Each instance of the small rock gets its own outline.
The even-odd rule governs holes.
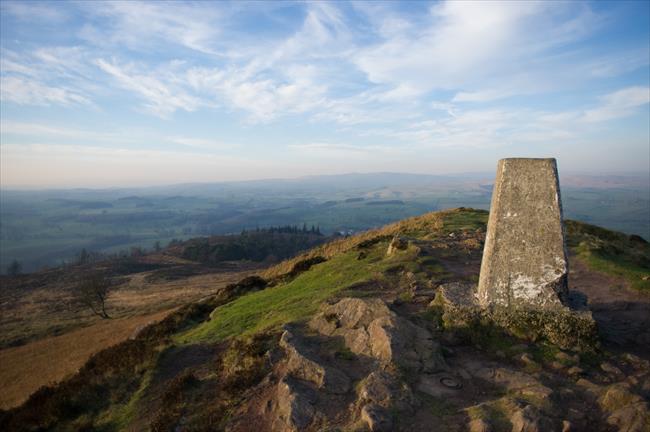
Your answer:
[[[564,369],[566,366],[562,363],[558,361],[552,361],[550,365],[552,369],[559,370]]]
[[[510,418],[512,425],[512,432],[542,432],[540,421],[541,420],[539,412],[532,405],[528,405],[522,409],[517,410]]]
[[[599,398],[598,403],[604,411],[612,412],[624,407],[638,403],[643,403],[643,398],[631,391],[631,386],[626,383],[618,383],[609,386],[602,396]]]
[[[571,422],[567,420],[563,420],[562,425],[562,432],[570,432],[573,430]]]
[[[575,361],[574,356],[572,356],[564,352],[560,351],[555,355],[555,359],[560,362],[567,364],[574,363]]]
[[[525,352],[526,353],[522,353],[519,357],[520,362],[521,361],[525,364],[529,366],[533,366],[535,367],[539,366],[538,364],[533,358],[530,354]]]
[[[623,373],[619,368],[612,364],[608,362],[603,362],[600,366],[601,369],[613,378],[616,379],[623,379],[625,375]]]
[[[392,421],[390,417],[386,412],[386,410],[379,406],[374,404],[366,404],[361,411],[361,419],[366,422],[371,432],[388,432],[392,431]]]
[[[567,416],[571,421],[578,422],[584,419],[585,419],[586,415],[584,411],[581,411],[574,408],[569,408],[567,412]]]
[[[567,370],[567,373],[571,376],[576,376],[580,375],[584,373],[584,370],[581,368],[577,366],[573,366]]]
[[[620,408],[607,417],[607,423],[616,427],[616,430],[626,432],[647,432],[650,425],[650,414],[648,404],[643,402],[638,402]]]
[[[469,425],[469,431],[472,432],[492,432],[492,429],[493,430],[491,426],[486,420],[482,419],[475,419],[470,421]]]
[[[576,382],[577,385],[582,388],[589,394],[593,397],[593,396],[597,397],[601,393],[602,389],[602,387],[584,378],[579,378]]]
[[[650,362],[635,355],[630,353],[626,353],[622,355],[624,360],[631,364],[634,369],[640,372],[644,373],[650,370]]]

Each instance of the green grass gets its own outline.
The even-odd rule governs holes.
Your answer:
[[[443,221],[443,231],[447,233],[455,231],[485,229],[488,219],[489,214],[486,210],[468,209],[458,209],[457,211],[445,213]]]
[[[411,259],[408,254],[398,255],[384,259],[379,259],[386,247],[382,242],[373,249],[368,256],[375,259],[360,261],[356,260],[357,252],[353,251],[336,256],[326,262],[319,264],[287,283],[261,291],[249,294],[216,309],[211,316],[211,320],[177,336],[177,341],[181,343],[213,342],[222,340],[229,337],[253,334],[261,331],[277,328],[286,323],[304,319],[314,314],[322,302],[353,284],[371,279],[374,275],[401,260]]]
[[[567,237],[567,242],[572,251],[591,268],[614,276],[621,277],[628,281],[632,287],[638,290],[650,293],[650,244],[632,241],[627,235],[587,224],[574,221],[566,221]]]

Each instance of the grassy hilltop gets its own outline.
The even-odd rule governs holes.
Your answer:
[[[440,387],[435,374],[404,366],[398,358],[383,368],[402,390],[390,390],[390,402],[377,402],[394,430],[426,430],[424,425],[439,424],[450,430],[465,430],[467,423],[485,421],[495,430],[511,430],[523,409],[541,425],[559,425],[567,418],[575,427],[608,428],[617,409],[627,408],[634,420],[648,414],[638,402],[645,381],[650,385],[650,371],[638,342],[648,338],[645,314],[631,316],[639,322],[622,341],[616,332],[603,334],[603,350],[582,354],[563,351],[543,341],[528,341],[492,331],[461,336],[446,331],[430,302],[442,284],[477,283],[488,212],[462,208],[414,217],[357,235],[328,242],[272,267],[256,271],[265,280],[263,285],[245,279],[238,283],[222,284],[208,296],[179,307],[123,342],[95,354],[84,366],[57,385],[42,387],[21,406],[0,414],[0,425],[5,430],[189,430],[248,430],[254,423],[256,430],[288,430],[301,423],[301,430],[364,431],[373,424],[363,395],[371,375],[383,374],[375,360],[360,354],[345,340],[318,333],[308,324],[321,315],[324,323],[340,320],[322,308],[343,299],[359,299],[362,305],[385,304],[388,322],[427,334],[437,348],[444,373],[464,386],[462,393]],[[617,300],[644,298],[650,294],[650,245],[639,238],[568,220],[566,225],[572,272],[570,286],[590,296],[592,287],[610,285],[618,290]],[[353,386],[332,396],[326,384],[335,368],[350,376]],[[639,384],[611,391],[620,375],[636,370]],[[608,321],[616,318],[602,301],[595,318]],[[302,381],[288,377],[286,369],[299,360]],[[508,377],[500,380],[483,372],[486,367],[500,367]],[[395,235],[405,242],[391,254],[386,253]],[[592,384],[591,388],[576,384],[576,374]],[[312,394],[308,408],[299,404],[305,394]],[[290,329],[298,342],[291,341],[285,330]],[[277,399],[294,401],[289,408]],[[568,400],[563,399],[568,391],[574,392]],[[288,397],[276,396],[286,389]],[[184,278],[173,282],[182,287]],[[587,413],[581,417],[573,411]]]

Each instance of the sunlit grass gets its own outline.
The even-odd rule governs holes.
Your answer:
[[[250,334],[279,327],[285,323],[298,321],[314,314],[321,303],[352,284],[371,279],[375,273],[383,271],[388,266],[400,260],[400,256],[383,259],[377,259],[387,245],[381,243],[371,252],[370,259],[361,262],[356,259],[357,253],[352,251],[338,255],[326,262],[314,266],[307,272],[300,275],[293,280],[265,290],[249,294],[216,309],[212,314],[212,319],[178,336],[176,340],[182,343],[211,342],[222,340],[229,337]]]

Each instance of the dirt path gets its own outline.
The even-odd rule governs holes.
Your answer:
[[[140,326],[160,320],[174,309],[169,309],[150,314],[102,321],[87,327],[75,330],[62,335],[35,341],[22,346],[0,350],[0,403],[0,409],[6,409],[19,405],[32,393],[43,385],[54,383],[77,371],[94,353],[125,340]]]
[[[622,350],[631,352],[644,357],[650,359],[650,296],[644,294],[631,289],[625,280],[589,269],[585,264],[575,257],[571,257],[569,282],[571,290],[581,292],[587,296],[589,307],[598,323],[603,342],[606,348],[617,351]]]

